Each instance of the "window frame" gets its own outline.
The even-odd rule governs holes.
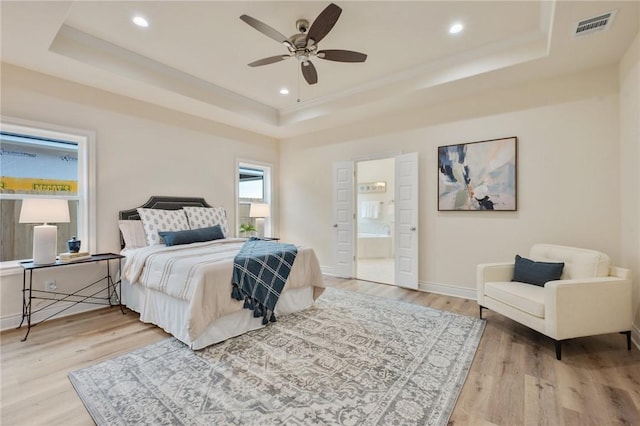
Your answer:
[[[88,252],[95,253],[97,247],[96,234],[96,168],[95,131],[79,129],[12,117],[0,116],[0,131],[48,139],[62,140],[78,144],[78,190],[76,195],[45,195],[41,196],[30,194],[10,194],[0,193],[0,199],[11,200],[19,200],[29,198],[57,198],[78,201],[78,236],[88,248]],[[22,271],[19,262],[23,259],[0,262],[0,276],[12,275]]]

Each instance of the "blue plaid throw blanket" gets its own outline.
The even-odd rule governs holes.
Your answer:
[[[253,310],[253,317],[263,317],[262,324],[276,321],[274,310],[279,297],[288,277],[297,253],[297,248],[293,245],[255,239],[251,239],[245,243],[234,259],[234,264],[232,280],[232,297],[237,300],[244,300],[244,308]]]

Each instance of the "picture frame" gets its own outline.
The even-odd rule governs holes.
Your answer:
[[[445,146],[438,146],[438,211],[517,211],[517,136]]]

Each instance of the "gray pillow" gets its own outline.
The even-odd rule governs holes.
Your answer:
[[[512,281],[527,283],[542,286],[547,282],[560,279],[564,266],[563,262],[558,263],[552,262],[538,262],[516,255],[515,258],[514,272]]]

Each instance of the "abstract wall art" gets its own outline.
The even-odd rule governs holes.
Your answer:
[[[517,137],[506,138],[438,147],[438,210],[443,211],[461,210],[468,211],[517,211]]]

